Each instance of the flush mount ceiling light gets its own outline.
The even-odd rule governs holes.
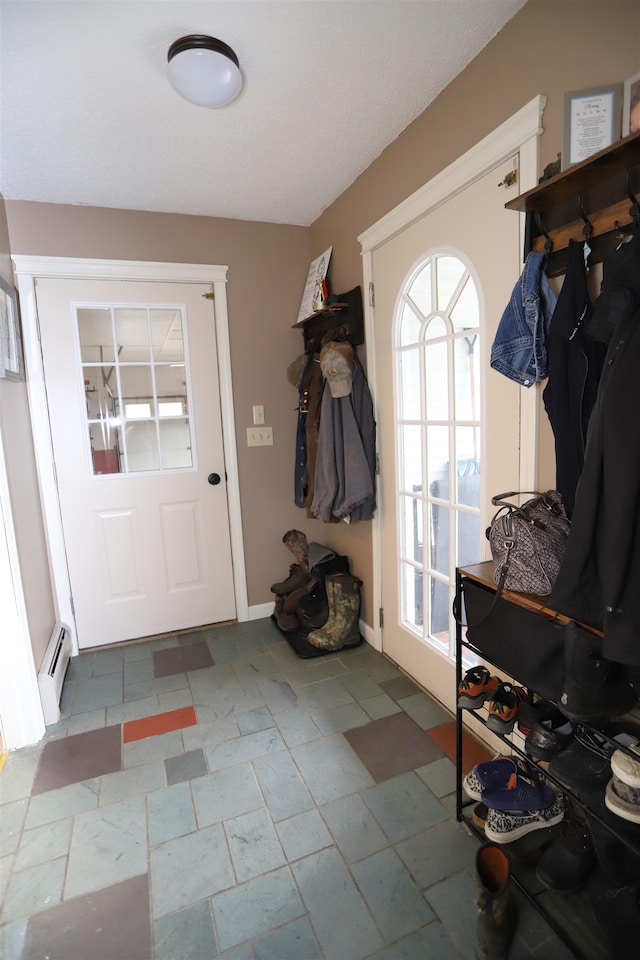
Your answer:
[[[209,107],[220,107],[225,105],[236,97],[242,86],[242,76],[236,54],[228,45],[218,39],[203,35],[189,35],[176,40],[168,49],[168,70],[169,80],[174,89],[187,100],[197,105]]]

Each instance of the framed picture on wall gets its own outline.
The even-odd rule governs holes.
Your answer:
[[[623,110],[622,131],[623,136],[636,132],[640,129],[640,71],[629,78],[624,83]]]
[[[0,377],[16,380],[23,380],[23,364],[22,347],[16,290],[0,276]]]
[[[563,170],[584,160],[614,143],[621,135],[621,118],[622,84],[619,83],[576,91],[568,92],[564,94],[562,166]]]

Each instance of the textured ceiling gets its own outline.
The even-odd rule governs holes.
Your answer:
[[[149,210],[306,225],[311,224],[483,48],[526,0],[238,0],[231,2],[192,2],[188,0],[0,0],[0,191],[5,198]],[[206,33],[226,41],[237,53],[246,83],[237,100],[219,110],[199,108],[179,98],[166,78],[166,53],[173,40],[190,33]]]

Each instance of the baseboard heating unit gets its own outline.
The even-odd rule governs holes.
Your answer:
[[[57,623],[52,632],[38,676],[38,681],[45,722],[47,726],[58,722],[60,717],[60,699],[63,683],[71,653],[70,629],[63,623]]]

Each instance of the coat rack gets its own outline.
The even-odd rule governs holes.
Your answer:
[[[361,287],[357,286],[352,290],[337,296],[334,302],[329,304],[327,308],[294,324],[293,329],[302,329],[306,353],[310,353],[321,341],[334,340],[347,340],[354,346],[364,343],[364,325]]]
[[[570,239],[581,241],[588,239],[591,249],[590,264],[600,262],[619,244],[621,236],[640,225],[640,131],[622,139],[585,160],[554,176],[506,204],[506,208],[527,213],[524,256],[531,251],[547,252],[549,258],[547,272],[550,277],[566,272],[568,243]]]

